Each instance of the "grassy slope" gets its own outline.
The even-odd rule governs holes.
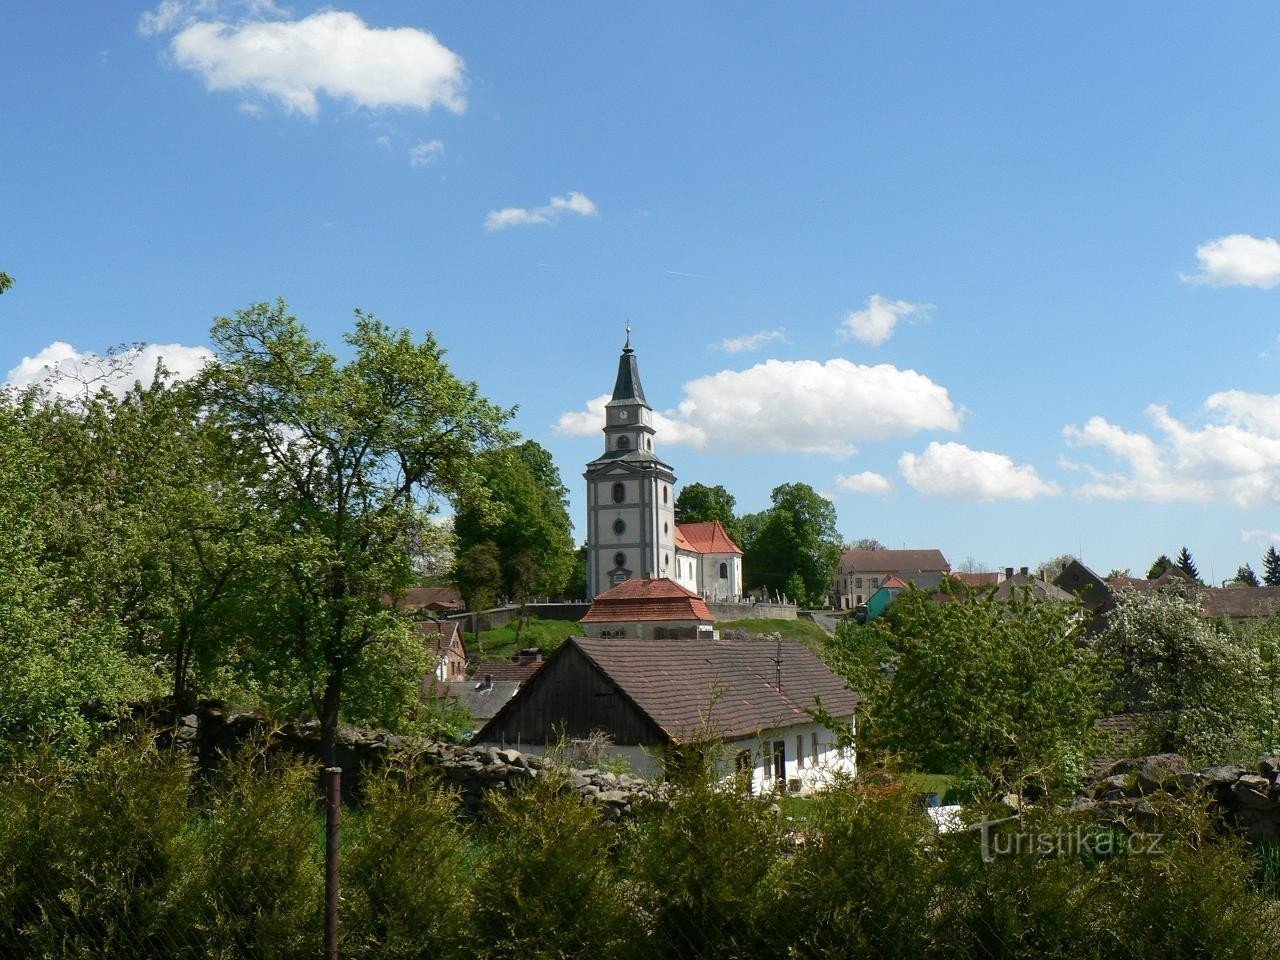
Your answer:
[[[521,637],[517,640],[515,623],[480,633],[478,642],[474,635],[467,635],[468,652],[476,659],[495,660],[507,659],[523,647],[537,647],[548,653],[559,647],[567,637],[581,634],[579,623],[568,621],[531,619],[526,624]]]
[[[744,630],[754,638],[770,633],[779,633],[785,641],[801,641],[820,654],[828,639],[826,633],[816,624],[809,620],[759,619],[747,619],[735,621],[729,621],[718,624],[719,630]]]

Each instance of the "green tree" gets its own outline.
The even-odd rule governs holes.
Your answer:
[[[8,396],[0,404],[0,568],[0,706],[0,758],[30,741],[49,741],[58,751],[75,752],[86,744],[99,718],[110,718],[118,706],[133,698],[154,693],[145,664],[126,654],[119,625],[58,601],[58,566],[47,557],[46,534],[51,512],[57,513],[52,494],[53,451],[36,443],[26,428],[35,399]]]
[[[1263,581],[1266,586],[1280,586],[1280,553],[1273,544],[1267,550],[1264,556],[1264,572]]]
[[[1145,748],[1151,752],[1175,751],[1204,762],[1225,762],[1257,755],[1260,720],[1268,710],[1263,698],[1263,665],[1259,645],[1201,617],[1198,600],[1177,590],[1146,594],[1122,589],[1116,593],[1116,604],[1097,640],[1098,650],[1115,665],[1116,695],[1125,710],[1140,715]]]
[[[14,281],[12,277],[3,271],[0,271],[0,294],[2,294],[12,287]]]
[[[346,340],[352,356],[345,363],[314,339],[281,301],[260,303],[216,321],[212,333],[219,360],[205,372],[210,414],[268,459],[262,486],[249,492],[269,525],[271,586],[260,599],[262,653],[301,682],[321,722],[322,760],[329,766],[336,760],[336,736],[347,686],[417,695],[409,629],[382,602],[383,593],[412,583],[412,548],[433,507],[433,495],[462,501],[476,490],[478,454],[511,441],[504,425],[511,415],[481,397],[475,384],[458,380],[443,359],[444,352],[430,333],[420,342],[360,311]]]
[[[859,550],[880,550],[887,549],[883,543],[874,538],[858,538],[846,544],[844,549]]]
[[[1175,566],[1174,562],[1165,554],[1160,554],[1153,562],[1147,572],[1146,579],[1154,580],[1158,578],[1168,570]]]
[[[1200,583],[1200,578],[1198,570],[1190,552],[1186,546],[1183,546],[1180,551],[1176,563],[1177,568],[1181,571],[1193,582]]]
[[[483,486],[459,503],[454,524],[459,549],[464,555],[485,542],[495,545],[501,573],[499,593],[523,602],[537,595],[562,595],[575,558],[567,502],[567,490],[549,452],[531,439],[509,449],[493,450],[480,456],[475,468]]]
[[[1005,783],[1027,775],[1061,783],[1079,774],[1088,757],[1087,745],[1100,709],[1105,677],[1091,648],[1081,642],[1083,629],[1075,605],[1037,599],[1029,593],[1001,601],[987,595],[938,603],[920,590],[903,591],[887,614],[866,625],[842,624],[832,649],[832,665],[865,697],[858,729],[859,746],[894,753],[930,772],[977,771]]]
[[[58,452],[51,495],[57,505],[57,518],[50,526],[48,548],[60,566],[60,602],[124,627],[129,651],[166,671],[174,701],[185,706],[215,672],[227,673],[229,651],[249,632],[245,617],[258,596],[258,514],[245,494],[261,481],[263,462],[257,452],[203,413],[203,394],[194,382],[169,385],[162,366],[148,387],[139,383],[118,398],[106,390],[76,403],[48,402],[30,420],[44,444]]]
[[[1246,563],[1238,568],[1232,583],[1238,586],[1257,588],[1261,586],[1259,579],[1248,563]]]
[[[765,588],[775,593],[784,593],[798,603],[822,604],[831,592],[840,561],[841,541],[837,529],[837,517],[835,505],[802,482],[777,486],[771,493],[772,506],[762,513],[743,518],[745,536],[743,565],[749,586]]]
[[[1073,554],[1061,554],[1042,562],[1037,568],[1037,573],[1042,574],[1051,582],[1072,562],[1076,559]]]
[[[735,541],[742,545],[743,530],[735,512],[736,500],[723,485],[708,486],[700,483],[692,483],[683,487],[675,503],[677,523],[688,523],[718,521]]]

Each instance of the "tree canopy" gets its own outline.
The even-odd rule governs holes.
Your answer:
[[[723,485],[710,486],[696,482],[684,486],[676,500],[675,506],[677,523],[689,523],[718,521],[735,541],[741,546],[744,530],[735,512],[736,500]]]
[[[1200,582],[1200,576],[1196,565],[1188,548],[1184,545],[1180,551],[1176,563],[1177,568],[1189,578],[1193,582]]]
[[[562,596],[575,562],[567,500],[567,490],[549,452],[531,439],[513,448],[491,450],[479,456],[475,468],[480,484],[474,495],[460,499],[454,525],[460,558],[459,579],[467,590],[492,593],[522,600],[538,595]],[[498,571],[496,582],[491,576],[479,576],[475,551],[487,543],[495,546]]]
[[[352,356],[345,363],[310,335],[282,301],[254,305],[215,322],[212,335],[218,358],[203,377],[210,415],[266,459],[262,484],[249,492],[264,519],[269,561],[263,566],[271,586],[260,599],[260,635],[273,641],[263,652],[300,679],[321,722],[323,760],[332,765],[344,690],[363,683],[362,708],[390,699],[398,711],[416,693],[417,681],[398,667],[422,652],[381,599],[386,592],[412,583],[412,546],[439,496],[465,503],[480,487],[477,456],[512,440],[504,426],[511,414],[481,397],[475,384],[459,380],[446,366],[443,350],[430,333],[420,341],[358,310],[353,330],[344,338]]]
[[[770,509],[742,518],[744,533],[744,568],[748,587],[762,587],[773,593],[781,593],[800,603],[819,605],[825,602],[832,589],[840,558],[841,542],[837,528],[837,517],[835,505],[802,482],[779,485],[772,492]]]
[[[1273,544],[1267,549],[1263,559],[1263,581],[1266,586],[1280,586],[1280,553]]]
[[[953,773],[968,770],[1006,781],[1029,776],[1062,783],[1079,775],[1089,755],[1087,747],[1102,704],[1103,674],[1091,647],[1081,642],[1082,627],[1075,605],[1023,596],[1001,601],[986,593],[940,603],[914,588],[899,595],[887,614],[864,625],[843,623],[833,647],[832,663],[864,697],[859,723],[859,747],[893,753],[926,771]]]

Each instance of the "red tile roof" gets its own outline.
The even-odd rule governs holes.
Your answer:
[[[719,521],[676,524],[676,544],[679,548],[699,553],[735,553],[741,555],[744,551],[728,534]]]
[[[763,730],[813,722],[807,711],[820,698],[823,708],[838,719],[853,715],[860,698],[801,642],[783,642],[780,667],[777,663],[779,647],[775,640],[696,641],[574,638],[567,642],[577,646],[606,676],[610,677],[638,708],[674,740],[694,739],[704,732],[727,738],[748,736]]]
[[[459,589],[453,586],[443,587],[415,587],[405,590],[398,599],[387,597],[387,601],[398,609],[411,611],[427,609],[450,610],[462,610],[464,605]]]
[[[511,681],[521,683],[527,682],[543,665],[544,661],[518,662],[511,660],[502,660],[498,661],[479,661],[471,672],[473,681],[483,681],[487,675],[496,682],[500,681],[505,682]]]
[[[715,618],[699,595],[668,578],[649,579],[631,578],[596,597],[590,610],[579,622],[616,622],[682,620],[714,622]]]

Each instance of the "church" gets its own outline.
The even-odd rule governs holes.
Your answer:
[[[675,472],[656,454],[654,416],[645,396],[629,330],[620,358],[612,395],[605,408],[604,452],[586,466],[588,570],[589,596],[593,598],[632,579],[669,579],[707,601],[735,601],[743,596],[742,550],[716,521],[679,524],[675,508]]]

